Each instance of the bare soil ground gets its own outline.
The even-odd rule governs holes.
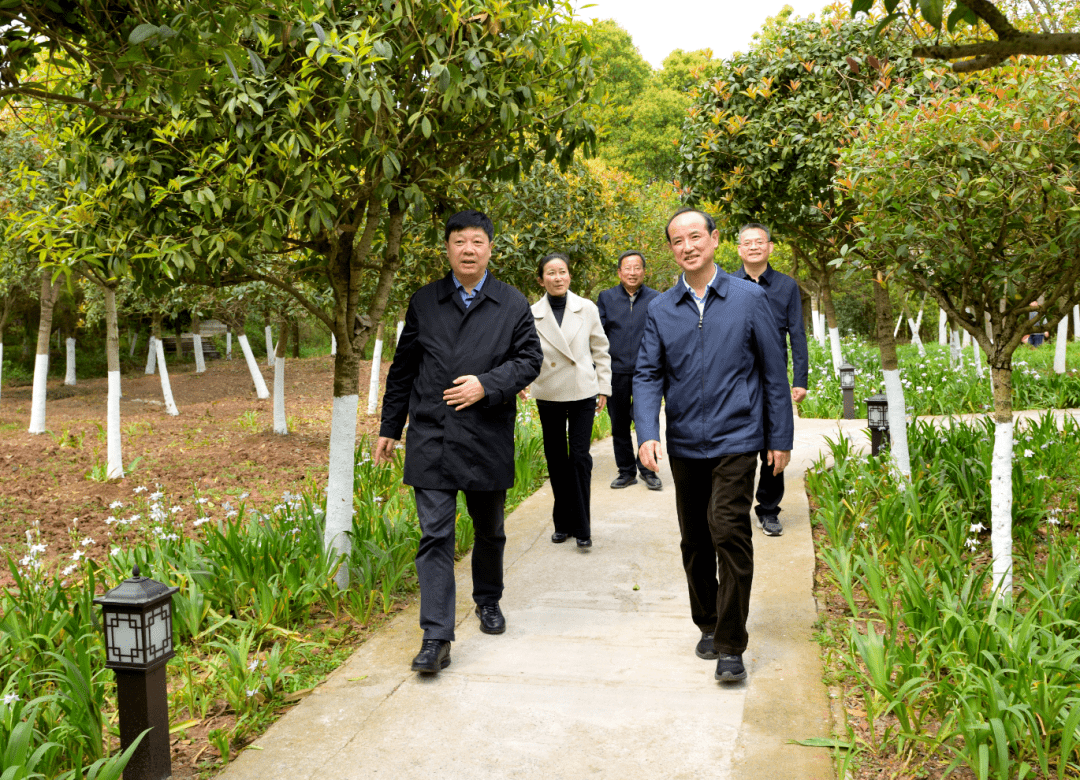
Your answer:
[[[191,500],[197,494],[218,503],[249,494],[245,502],[250,507],[273,506],[286,491],[325,487],[332,402],[333,357],[326,356],[286,361],[285,399],[290,431],[288,436],[274,435],[272,399],[258,400],[244,359],[208,361],[206,373],[196,375],[193,363],[169,364],[171,385],[180,416],[165,413],[159,376],[133,373],[122,378],[121,425],[126,476],[123,480],[94,481],[94,469],[104,472],[107,382],[104,378],[79,381],[74,387],[52,379],[48,385],[45,435],[28,434],[31,386],[4,386],[0,395],[0,556],[21,557],[25,552],[26,532],[38,524],[42,540],[48,544],[46,559],[70,552],[69,537],[90,538],[95,542],[83,551],[91,557],[102,558],[109,550],[111,503],[131,501],[135,486],[161,490],[195,520]],[[371,364],[365,361],[360,370],[361,408],[357,423],[358,436],[377,433],[378,417],[365,415]],[[272,388],[273,372],[263,362],[260,368]],[[383,380],[389,364],[383,363]]]

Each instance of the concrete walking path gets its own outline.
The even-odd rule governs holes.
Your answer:
[[[700,635],[690,618],[670,473],[665,466],[663,491],[648,491],[642,482],[621,491],[607,487],[616,473],[609,439],[593,444],[593,548],[580,551],[573,542],[551,544],[551,486],[546,484],[507,518],[504,610],[509,628],[500,636],[483,635],[474,616],[468,560],[458,564],[457,640],[452,647],[452,664],[438,675],[422,676],[408,670],[422,639],[415,606],[402,613],[220,774],[226,780],[385,778],[441,778],[467,780],[514,778],[678,778],[824,780],[835,777],[829,750],[792,745],[792,740],[830,736],[829,708],[813,627],[817,616],[812,584],[814,557],[802,474],[825,447],[824,438],[846,430],[859,441],[866,421],[796,420],[796,445],[787,475],[782,538],[767,538],[755,528],[755,576],[748,630],[747,681],[723,685],[713,680],[715,661],[698,660],[693,651]]]

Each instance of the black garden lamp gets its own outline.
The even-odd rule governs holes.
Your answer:
[[[132,576],[93,602],[102,606],[106,649],[106,666],[116,674],[121,749],[126,750],[146,729],[150,730],[133,753],[123,773],[124,780],[165,780],[171,776],[171,765],[166,677],[166,662],[174,656],[172,625],[172,597],[179,589],[142,576],[136,564]]]
[[[874,457],[880,454],[881,447],[889,445],[888,403],[886,394],[879,394],[866,399],[868,426],[871,431],[871,453]]]
[[[840,386],[842,390],[843,402],[843,419],[854,419],[855,415],[854,404],[855,372],[855,367],[845,361],[839,367]]]

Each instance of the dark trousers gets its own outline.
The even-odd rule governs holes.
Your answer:
[[[583,400],[568,402],[536,401],[542,427],[544,451],[554,496],[553,516],[555,531],[588,540],[591,533],[590,510],[592,458],[589,449],[597,399],[593,396]]]
[[[422,533],[416,557],[416,565],[421,592],[420,625],[424,632],[424,639],[454,640],[456,590],[454,574],[455,534],[457,499],[457,490],[414,488],[417,512]],[[493,605],[499,603],[503,590],[503,553],[505,545],[504,518],[505,490],[492,491],[464,491],[467,508],[475,528],[475,540],[472,555],[473,600],[479,605]]]
[[[777,475],[773,475],[773,467],[768,464],[768,450],[762,450],[759,454],[761,465],[755,498],[757,503],[755,510],[758,517],[766,515],[778,515],[780,511],[780,504],[784,495],[784,476],[783,472]]]
[[[631,433],[631,423],[633,419],[632,374],[613,374],[611,379],[612,393],[607,402],[607,408],[611,423],[614,456],[620,475],[633,476],[636,469],[643,477],[647,471],[637,456]]]
[[[670,457],[681,536],[681,551],[688,584],[692,618],[702,632],[713,631],[715,648],[719,653],[740,655],[745,651],[748,639],[746,628],[753,574],[753,548],[750,518],[757,453],[750,453],[705,459]]]

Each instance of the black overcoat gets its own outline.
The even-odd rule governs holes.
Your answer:
[[[423,287],[412,296],[394,358],[386,381],[380,435],[399,440],[408,419],[404,483],[419,488],[469,490],[504,490],[514,483],[514,431],[517,392],[530,384],[540,373],[543,357],[530,306],[522,293],[489,274],[469,307],[465,307],[450,275]],[[476,375],[486,391],[485,398],[458,412],[444,402],[443,393],[459,375]]]

